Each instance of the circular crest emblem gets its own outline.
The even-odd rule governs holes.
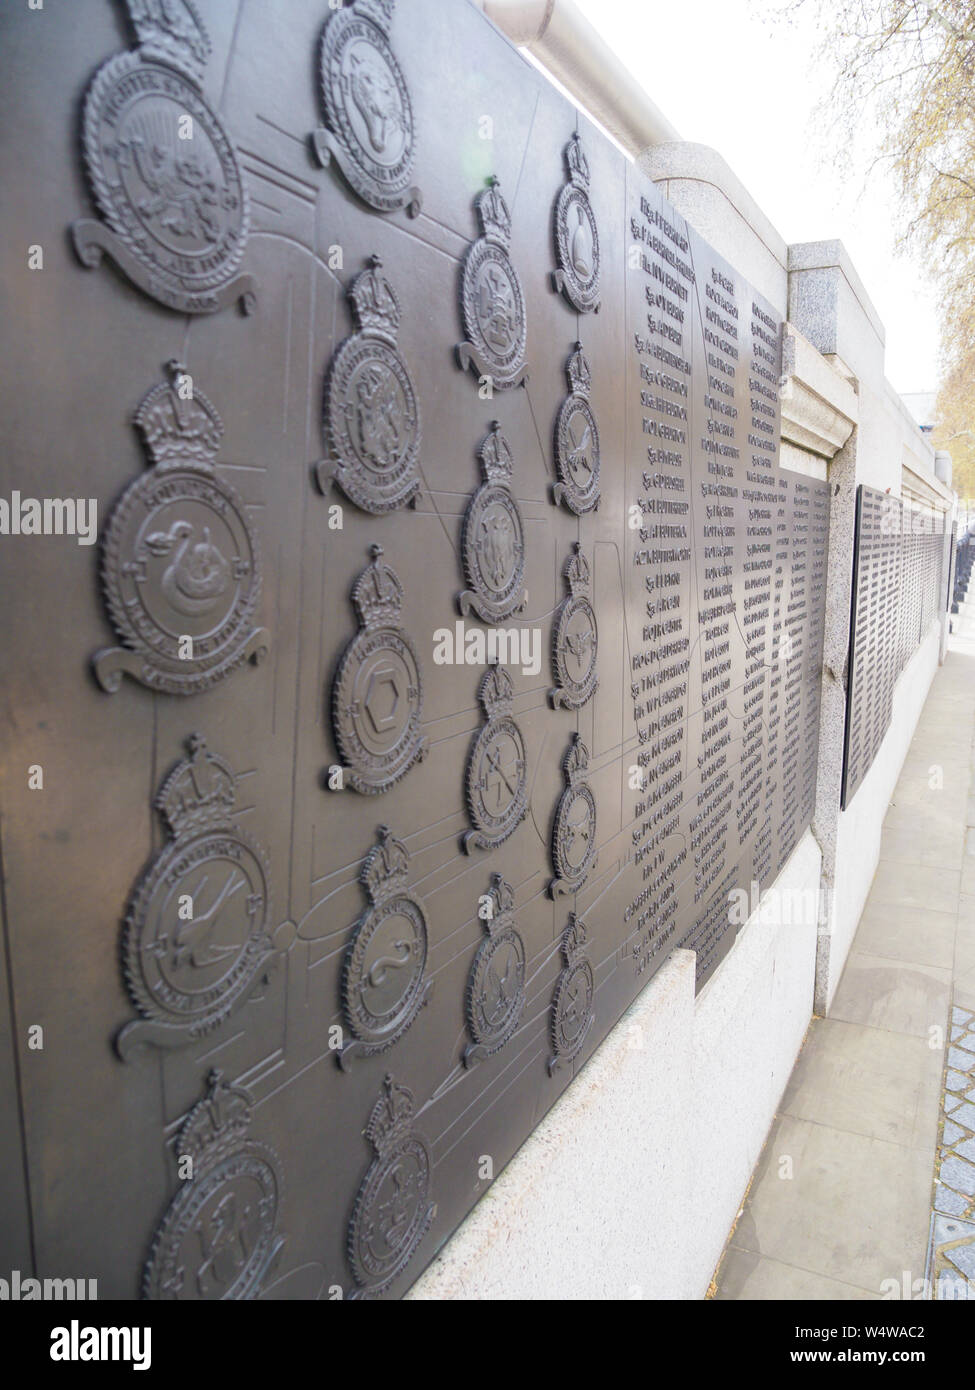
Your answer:
[[[140,679],[154,689],[177,694],[194,694],[208,688],[242,664],[251,653],[252,621],[260,593],[260,567],[256,537],[237,492],[213,472],[175,467],[147,473],[130,485],[112,513],[104,541],[103,581],[112,621],[125,642],[145,659]]]
[[[582,1047],[592,1022],[592,1008],[594,993],[594,977],[589,961],[583,958],[569,964],[560,977],[552,1008],[552,1038],[555,1055],[561,1063],[569,1062]]]
[[[585,879],[595,853],[596,809],[594,795],[585,783],[565,789],[559,804],[553,838],[553,856],[557,874],[569,888],[580,885]]]
[[[504,842],[515,830],[527,813],[527,757],[522,733],[510,712],[513,696],[511,679],[503,667],[493,666],[484,674],[479,689],[479,697],[488,719],[474,738],[469,751],[466,775],[466,786],[469,814],[475,828],[463,837],[463,848],[469,853],[473,847],[492,848]]]
[[[475,206],[483,235],[469,246],[464,258],[461,281],[461,307],[466,340],[457,347],[458,362],[463,369],[472,368],[480,377],[490,377],[494,387],[505,389],[523,384],[528,376],[525,358],[527,339],[526,303],[521,281],[509,255],[512,225],[510,212],[498,186],[498,180],[492,177],[487,188],[478,195]]]
[[[427,957],[428,937],[426,920],[420,905],[408,895],[397,895],[370,910],[361,921],[347,950],[343,972],[342,992],[346,1015],[357,1038],[375,1053],[391,1046],[412,1022],[426,992],[424,977]]]
[[[579,514],[592,510],[598,502],[600,494],[600,446],[598,428],[595,417],[588,400],[573,394],[564,401],[558,416],[556,428],[556,460],[562,485],[562,498],[573,511]]]
[[[583,596],[572,596],[561,606],[553,631],[553,662],[560,690],[559,703],[571,708],[579,708],[590,698],[596,686],[598,635],[595,613],[589,600]]]
[[[580,137],[576,133],[564,151],[569,178],[557,198],[554,210],[554,232],[556,257],[559,268],[553,276],[554,288],[560,291],[579,312],[594,312],[599,310],[600,250],[598,230],[589,195],[590,170]]]
[[[558,261],[563,274],[562,287],[581,313],[597,307],[599,300],[600,268],[600,252],[598,231],[588,195],[583,189],[568,183],[560,192],[555,211],[555,232]]]
[[[419,415],[414,389],[406,366],[397,349],[374,339],[352,337],[338,351],[327,383],[327,424],[331,452],[352,464],[343,471],[342,487],[357,505],[373,513],[393,511],[416,491],[416,463],[419,439]]]
[[[422,683],[415,651],[407,635],[397,628],[386,627],[360,633],[343,654],[333,693],[333,710],[336,739],[344,762],[355,770],[363,791],[380,794],[405,774],[415,761],[419,737]]]
[[[196,1181],[184,1185],[175,1198],[159,1229],[147,1274],[145,1296],[150,1299],[175,1300],[246,1300],[256,1298],[274,1250],[279,1187],[274,1154],[262,1145],[251,1142],[217,1162]]]
[[[415,155],[414,120],[408,87],[382,24],[363,10],[377,8],[359,4],[339,10],[328,22],[323,35],[321,57],[321,86],[329,132],[319,132],[315,142],[324,163],[334,153],[351,187],[370,207],[389,213],[409,202],[412,216],[420,210],[419,192],[410,187]]]
[[[527,341],[527,321],[524,294],[520,278],[505,248],[483,239],[474,243],[466,254],[463,268],[462,299],[465,333],[478,354],[483,372],[492,376],[494,385],[501,388],[516,384],[522,373]]]
[[[414,499],[419,488],[417,465],[420,442],[419,408],[409,370],[395,343],[400,317],[399,302],[389,282],[379,273],[383,262],[373,255],[368,269],[355,277],[348,291],[359,330],[340,345],[330,366],[325,387],[324,422],[328,460],[319,465],[319,480],[323,488],[332,475],[356,506],[375,514],[387,513]]]
[[[349,1237],[349,1257],[357,1281],[373,1294],[383,1292],[407,1266],[430,1221],[429,1206],[431,1163],[426,1143],[416,1135],[409,1135],[385,1157],[375,1160],[367,1173],[356,1199]]]
[[[183,1026],[196,1037],[218,1026],[253,987],[255,971],[266,958],[270,947],[268,875],[260,849],[240,832],[223,829],[176,841],[159,857],[135,895],[122,943],[125,975],[133,1001],[145,1017],[163,1024]],[[193,905],[190,918],[183,909],[188,900]]]
[[[520,1020],[525,1004],[526,957],[522,938],[512,925],[484,940],[477,951],[468,985],[467,1004],[469,1028],[475,1043],[488,1055],[495,1053],[507,1042]]]
[[[467,790],[473,819],[485,838],[493,845],[500,844],[512,834],[526,813],[527,797],[527,756],[521,731],[512,717],[505,716],[490,722],[479,731],[470,754],[467,773]]]
[[[244,253],[249,229],[248,195],[234,147],[219,117],[210,107],[198,86],[175,68],[144,59],[138,52],[121,54],[105,63],[96,75],[84,103],[83,148],[98,209],[120,244],[122,269],[136,268],[138,283],[160,302],[182,312],[204,312],[220,307],[222,293],[234,278]],[[101,253],[95,241],[82,252],[87,264],[97,263]]]
[[[409,1264],[437,1210],[430,1200],[432,1163],[426,1141],[413,1130],[414,1103],[412,1093],[388,1075],[364,1131],[374,1150],[374,1157],[364,1176],[356,1198],[347,1238],[347,1253],[358,1288],[352,1297],[371,1297],[383,1293]]]
[[[522,607],[525,564],[523,524],[517,501],[506,486],[496,483],[485,483],[474,494],[464,520],[462,544],[465,573],[471,589],[483,598],[483,605],[491,614],[484,614],[486,620],[495,622]]]
[[[421,736],[422,680],[416,653],[408,636],[396,625],[404,592],[394,572],[379,560],[383,548],[375,546],[373,563],[360,575],[353,589],[353,601],[360,615],[361,630],[344,651],[332,686],[332,715],[336,742],[344,762],[350,769],[349,784],[365,795],[383,793],[425,755],[426,746]]]

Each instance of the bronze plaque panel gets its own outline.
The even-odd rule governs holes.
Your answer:
[[[841,805],[845,810],[870,768],[890,725],[893,695],[897,679],[919,645],[944,601],[946,551],[944,519],[862,484],[857,489],[850,644],[847,666],[847,701]]]
[[[152,83],[186,105],[221,208],[211,211],[206,187],[178,205],[203,220],[173,279],[151,264],[153,242],[131,241],[112,172],[76,242],[110,250],[123,273],[86,273],[63,234],[90,199],[77,125],[93,75],[131,44],[123,6],[88,0],[82,27],[67,7],[3,7],[0,166],[9,231],[0,248],[0,314],[31,329],[0,344],[5,434],[1,489],[3,929],[4,1132],[19,1138],[1,1190],[11,1269],[98,1278],[100,1297],[401,1297],[676,946],[695,949],[701,986],[713,976],[747,914],[730,905],[770,886],[809,823],[815,790],[828,514],[827,485],[779,465],[781,306],[770,306],[675,213],[658,191],[464,0],[362,0],[337,11],[322,0],[132,2],[139,45],[123,95],[146,100],[104,159],[126,159],[126,198],[188,248],[191,234],[133,173],[161,121],[160,178],[174,198],[171,115]],[[98,513],[91,537],[42,524],[80,515],[90,498]],[[41,244],[44,269],[28,270],[25,249]]]

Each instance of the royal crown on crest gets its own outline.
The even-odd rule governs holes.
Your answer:
[[[480,449],[480,456],[484,473],[488,481],[506,483],[510,481],[513,470],[513,456],[510,446],[501,431],[500,422],[496,420],[491,423],[489,433]]]
[[[370,258],[368,268],[355,277],[348,291],[360,330],[382,338],[394,344],[401,319],[401,312],[398,298],[386,278],[379,273],[382,266],[382,260],[377,254]]]
[[[157,807],[176,837],[201,827],[229,823],[236,796],[235,778],[228,765],[221,759],[208,751],[205,737],[195,732],[188,741],[190,757],[178,765],[162,786],[157,798]]]
[[[377,905],[393,894],[403,891],[407,886],[410,857],[405,845],[394,837],[388,826],[382,824],[378,829],[378,843],[367,854],[360,873],[360,880],[373,904]]]
[[[588,929],[583,919],[574,912],[569,912],[568,923],[563,932],[561,946],[563,957],[567,966],[571,966],[577,957],[585,950],[588,939]]]
[[[584,188],[588,188],[590,183],[590,166],[583,148],[580,136],[576,132],[565,149],[565,158],[570,178],[572,182]]]
[[[490,186],[476,197],[476,206],[483,233],[486,239],[507,249],[510,244],[512,221],[508,206],[499,189],[499,181],[495,175],[488,180]]]
[[[190,464],[212,469],[225,430],[219,415],[208,399],[193,387],[192,380],[184,364],[172,359],[166,366],[170,380],[153,388],[142,401],[134,418],[134,424],[143,436],[147,450],[154,464],[160,466]]]
[[[370,550],[372,562],[360,575],[353,586],[352,600],[363,626],[367,628],[376,628],[398,624],[401,612],[404,590],[395,572],[380,560],[384,552],[381,545],[373,545]]]
[[[486,924],[490,935],[496,932],[507,920],[513,910],[515,898],[513,889],[500,873],[494,872],[491,877],[491,886],[486,896],[492,900],[492,913]]]
[[[590,754],[588,749],[577,732],[572,735],[572,743],[563,760],[563,769],[570,787],[574,787],[578,782],[584,780],[589,765]]]
[[[209,1073],[207,1094],[190,1111],[178,1135],[175,1150],[179,1159],[191,1158],[193,1179],[199,1178],[200,1173],[239,1148],[245,1137],[250,1125],[253,1102],[249,1093],[240,1087],[227,1083],[218,1068]]]
[[[142,57],[147,60],[154,60],[182,71],[199,83],[212,49],[211,42],[193,0],[128,0],[128,6]]]
[[[386,1074],[380,1096],[374,1106],[364,1132],[366,1137],[380,1157],[396,1147],[409,1133],[414,1115],[414,1097],[409,1089],[395,1082],[392,1074]]]
[[[494,665],[483,675],[479,688],[479,698],[489,721],[509,712],[512,704],[514,692],[512,681],[506,670],[499,665]]]
[[[583,351],[583,344],[577,341],[574,345],[574,351],[567,361],[566,372],[570,391],[575,394],[588,397],[591,385],[591,369]]]
[[[577,540],[573,542],[573,553],[565,564],[564,575],[572,595],[588,592],[591,579],[591,569],[582,547],[582,543]]]
[[[373,21],[383,32],[388,34],[392,21],[395,5],[395,0],[357,0],[353,7],[358,14]]]

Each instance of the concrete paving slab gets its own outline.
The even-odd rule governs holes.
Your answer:
[[[899,1278],[905,1269],[920,1278],[924,1271],[931,1196],[931,1154],[789,1116],[777,1119],[754,1181],[749,1201],[731,1241],[733,1249],[741,1249],[869,1290],[881,1291],[884,1279]],[[791,1159],[792,1179],[779,1175],[790,1170],[783,1160]]]
[[[948,970],[917,964],[907,965],[855,949],[850,955],[830,1013],[836,1019],[928,1038],[932,1027],[946,1028],[949,1005],[951,976]]]
[[[920,915],[917,909],[900,904],[878,904],[868,901],[859,926],[856,939],[857,949],[868,954],[950,970],[954,962],[956,918],[953,913],[927,911]],[[973,948],[975,948],[975,932],[973,932]]]
[[[787,1300],[864,1301],[880,1299],[879,1293],[857,1287],[747,1251],[732,1248],[723,1266],[721,1283],[715,1297],[722,1300]]]
[[[902,1033],[893,1033],[831,1018],[814,1021],[781,1103],[781,1112],[870,1137],[921,1148],[928,1154],[936,1141],[941,1094],[942,1052],[931,1048],[925,1039]]]

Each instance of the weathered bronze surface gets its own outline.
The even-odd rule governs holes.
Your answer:
[[[6,321],[29,316],[30,342],[5,334],[0,359],[6,430],[1,495],[97,499],[109,607],[99,591],[99,551],[62,534],[0,539],[0,641],[6,654],[0,1034],[15,1041],[0,1058],[0,1234],[12,1268],[97,1277],[101,1297],[401,1296],[672,951],[689,945],[707,981],[736,937],[729,892],[770,886],[810,820],[815,789],[828,510],[827,485],[779,466],[780,315],[696,235],[637,170],[517,54],[468,0],[364,0],[336,15],[323,0],[236,6],[198,0],[211,45],[204,81],[252,210],[205,293],[138,274],[86,274],[58,239],[85,199],[76,117],[92,72],[127,43],[116,6],[91,0],[82,28],[64,8],[5,8],[0,178],[17,193],[0,253]],[[130,419],[166,361],[181,363],[142,426],[169,451],[148,469]],[[262,287],[253,315],[211,312],[245,269]],[[25,271],[23,248],[45,238],[43,273]],[[323,173],[307,136],[327,124],[318,144],[342,170]],[[88,656],[121,636],[125,646],[100,659],[96,681]],[[154,803],[176,768],[180,803]],[[137,7],[177,22],[182,2]],[[43,138],[44,177],[23,162]],[[187,1144],[200,1159],[190,1179],[179,1168]],[[177,74],[165,45],[150,61]]]

